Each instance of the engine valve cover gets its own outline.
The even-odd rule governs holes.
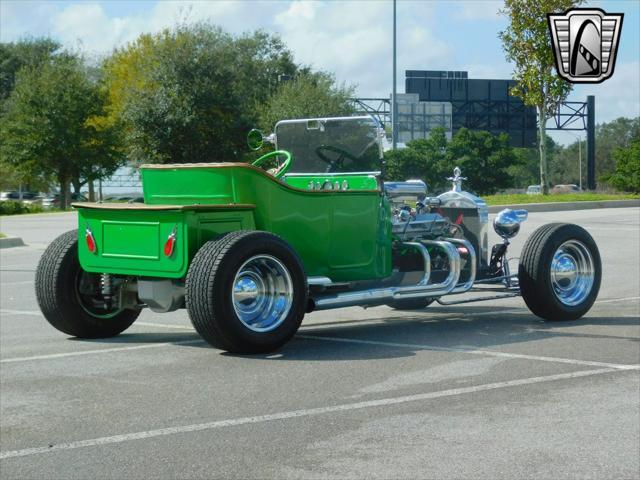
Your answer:
[[[408,221],[401,221],[395,217],[392,226],[392,233],[400,239],[406,241],[423,238],[427,239],[450,235],[449,229],[450,225],[449,221],[441,215],[434,213],[426,213],[417,215]]]

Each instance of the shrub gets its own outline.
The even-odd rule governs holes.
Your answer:
[[[42,212],[43,210],[42,206],[37,204],[25,204],[21,202],[17,201],[2,201],[0,204],[0,215],[11,215],[29,213],[33,213]]]
[[[616,169],[613,175],[608,179],[611,184],[620,190],[632,192],[636,193],[640,192],[640,137],[636,137],[627,148],[618,148],[614,153],[614,157],[616,161]]]

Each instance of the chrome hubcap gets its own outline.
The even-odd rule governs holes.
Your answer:
[[[583,302],[588,296],[591,291],[594,281],[595,272],[593,259],[587,247],[582,243],[576,240],[569,240],[561,245],[554,254],[551,265],[551,281],[554,292],[559,301],[568,306],[574,306]]]
[[[232,301],[235,312],[240,321],[249,329],[256,332],[267,332],[278,328],[286,318],[291,308],[293,300],[293,284],[287,268],[275,257],[268,255],[256,255],[247,260],[239,269],[234,279],[232,295]]]

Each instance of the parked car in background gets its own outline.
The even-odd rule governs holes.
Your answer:
[[[60,208],[60,194],[53,194],[55,195],[50,195],[46,197],[42,200],[42,204],[43,208],[47,209],[54,208]],[[84,195],[77,193],[72,193],[70,196],[70,201],[75,202],[87,202],[88,200]]]
[[[25,204],[33,204],[38,203],[42,200],[42,196],[35,192],[22,192],[22,200],[20,200],[20,192],[16,191],[7,191],[5,192],[0,192],[0,201],[21,201]]]
[[[536,195],[541,194],[541,189],[540,185],[532,185],[528,186],[526,193],[528,195]]]
[[[143,197],[123,196],[113,196],[105,198],[103,202],[128,203],[137,202],[138,202],[137,198],[141,198]]]
[[[551,193],[559,194],[566,193],[577,193],[581,192],[581,190],[577,185],[573,184],[558,184],[560,185],[556,185],[552,188]]]

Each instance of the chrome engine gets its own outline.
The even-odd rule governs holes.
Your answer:
[[[516,234],[520,223],[526,219],[526,212],[505,210],[493,221],[496,232],[503,237],[503,243],[494,245],[489,262],[488,235],[488,207],[484,201],[469,192],[462,191],[461,185],[462,179],[460,169],[456,167],[452,178],[452,189],[436,197],[427,197],[427,185],[419,180],[410,180],[403,182],[385,182],[384,187],[385,194],[392,207],[392,230],[394,241],[394,274],[388,280],[371,285],[366,282],[356,282],[343,291],[344,284],[333,284],[329,278],[320,277],[309,284],[318,289],[310,298],[310,311],[358,305],[363,307],[384,304],[390,301],[424,297],[435,299],[442,304],[450,305],[494,298],[504,298],[519,295],[518,285],[513,285],[505,255],[509,238]],[[445,302],[439,297],[467,292],[481,284],[488,284],[484,292],[493,292],[492,288],[500,282],[505,283],[501,295]]]
[[[441,202],[436,198],[427,198],[427,185],[422,180],[410,180],[403,182],[384,182],[385,193],[392,206],[392,232],[395,237],[403,241],[410,241],[422,239],[434,239],[438,237],[450,235],[451,223],[440,214],[432,212],[432,208],[439,206]]]
[[[489,254],[488,245],[488,208],[483,200],[468,192],[462,191],[461,185],[462,179],[460,169],[456,168],[451,179],[453,185],[452,189],[436,197],[427,197],[427,185],[419,180],[410,180],[403,182],[385,182],[385,192],[392,206],[392,230],[394,237],[401,241],[434,240],[445,237],[465,239],[473,246],[477,264],[476,267],[481,269],[487,267]]]

